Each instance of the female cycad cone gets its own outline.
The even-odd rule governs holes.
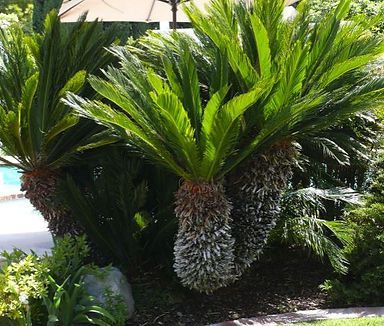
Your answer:
[[[261,254],[267,241],[270,232],[274,227],[280,212],[280,202],[283,191],[285,190],[292,175],[292,168],[295,163],[295,159],[297,155],[297,150],[293,144],[284,144],[279,146],[275,146],[269,150],[261,154],[254,155],[247,163],[245,168],[239,169],[240,175],[237,174],[237,180],[234,175],[231,185],[231,193],[234,207],[232,212],[233,222],[232,228],[235,241],[235,276],[240,276]]]
[[[175,213],[179,220],[179,228],[174,249],[175,259],[174,268],[183,285],[197,290],[201,292],[210,293],[220,287],[227,285],[231,278],[231,274],[234,266],[234,258],[233,251],[234,241],[231,235],[230,222],[231,205],[225,195],[223,186],[219,183],[196,183],[184,181],[176,194],[176,204]]]
[[[66,234],[78,235],[84,233],[83,229],[75,220],[67,208],[62,203],[58,201],[57,191],[59,180],[59,173],[56,171],[51,171],[48,169],[43,170],[37,170],[30,172],[25,172],[21,178],[21,190],[25,192],[25,197],[29,199],[32,204],[42,215],[48,223],[48,228],[53,235],[58,236],[62,236]]]

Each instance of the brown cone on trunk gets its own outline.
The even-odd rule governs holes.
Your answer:
[[[48,223],[48,227],[51,233],[55,236],[62,236],[65,234],[77,235],[83,233],[81,227],[72,217],[70,212],[57,198],[56,192],[59,181],[59,175],[56,171],[44,170],[34,170],[36,171],[26,172],[21,176],[21,190],[25,192],[25,197],[29,199],[32,205],[41,213],[43,217]]]
[[[288,185],[288,183],[292,176],[292,168],[296,162],[297,152],[297,148],[291,143],[283,143],[275,146],[263,153],[254,155],[234,174],[230,176],[229,189],[229,193],[233,203],[232,217],[233,221],[232,225],[233,235],[235,239],[235,279],[241,275],[255,260],[257,260],[263,251],[269,235],[275,225],[280,213],[280,203],[282,195]]]
[[[176,204],[175,213],[179,220],[179,228],[174,248],[175,259],[174,268],[183,285],[197,290],[201,292],[210,293],[220,287],[227,285],[231,278],[231,273],[234,267],[233,262],[234,261],[233,250],[234,241],[231,235],[230,222],[230,214],[232,206],[225,195],[224,188],[221,183],[193,183],[185,180],[176,193]]]

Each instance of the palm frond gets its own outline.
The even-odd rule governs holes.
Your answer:
[[[336,125],[358,112],[381,106],[384,86],[384,76],[372,77],[366,68],[383,52],[383,41],[366,31],[361,20],[355,19],[347,24],[342,22],[348,11],[350,1],[344,0],[320,22],[311,25],[306,16],[308,6],[302,5],[298,17],[290,23],[282,19],[284,1],[259,0],[249,5],[242,3],[236,4],[228,0],[215,0],[204,13],[191,3],[184,8],[192,23],[198,40],[174,32],[167,37],[152,33],[126,48],[114,48],[110,50],[120,59],[121,69],[108,69],[105,73],[106,80],[91,79],[95,89],[102,95],[113,102],[148,134],[154,135],[163,143],[162,147],[174,156],[173,161],[180,165],[186,165],[190,174],[196,174],[196,168],[192,168],[192,162],[204,161],[200,173],[210,178],[215,175],[219,177],[234,168],[251,154],[262,150],[282,141],[316,136],[321,131]],[[189,123],[194,132],[194,139],[200,158],[187,159],[185,150],[180,147],[180,140],[187,136],[180,134],[183,128],[171,127],[169,117],[164,123],[164,110],[160,110],[151,94],[161,92],[173,94],[167,98],[177,98],[180,103],[173,101],[178,108],[188,113]],[[225,106],[231,99],[251,91],[261,82],[266,82],[264,91],[255,97],[252,104],[236,112],[234,107],[224,111]],[[347,164],[347,156],[340,144],[330,139],[322,141],[322,149],[340,163]],[[208,138],[207,131],[212,132]]]
[[[69,153],[74,153],[76,145],[85,142],[86,138],[99,131],[99,127],[89,122],[84,123],[74,116],[70,109],[61,102],[67,91],[92,95],[86,85],[86,79],[87,73],[96,73],[99,68],[108,63],[112,63],[113,56],[103,48],[114,42],[113,31],[103,32],[100,25],[96,22],[89,24],[84,21],[84,17],[70,27],[62,25],[56,13],[52,12],[47,16],[42,33],[25,34],[15,25],[6,31],[1,32],[0,40],[2,47],[0,63],[2,62],[0,78],[0,109],[4,118],[0,123],[0,141],[6,152],[20,162],[24,170],[31,170],[43,166],[55,168],[67,164],[70,157]]]
[[[351,189],[343,188],[324,189],[310,188],[306,188],[293,191],[288,191],[283,198],[283,207],[282,218],[275,230],[273,237],[278,238],[285,242],[309,249],[316,255],[322,258],[327,257],[335,270],[341,273],[347,273],[348,262],[342,251],[342,247],[351,242],[351,234],[347,222],[340,220],[334,221],[330,221],[320,217],[325,211],[324,201],[343,202],[356,205],[359,201],[359,195]]]
[[[204,134],[204,139],[206,139],[204,154],[204,158],[202,164],[202,170],[207,172],[206,178],[210,179],[218,172],[225,161],[225,158],[229,156],[239,134],[239,119],[263,94],[268,87],[266,82],[261,82],[255,86],[255,89],[249,92],[233,98],[222,106],[221,110],[216,114],[215,119],[209,134]]]

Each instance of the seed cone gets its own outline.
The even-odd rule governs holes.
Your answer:
[[[56,236],[62,236],[65,234],[70,234],[75,235],[83,233],[82,229],[78,223],[72,218],[70,213],[57,199],[56,192],[59,181],[59,175],[55,171],[43,170],[36,170],[36,171],[24,173],[21,178],[21,190],[25,192],[25,197],[29,199],[32,205],[41,213],[43,217],[48,223],[48,227],[51,233]]]
[[[234,241],[231,235],[230,222],[230,214],[232,206],[226,197],[222,184],[206,183],[193,183],[185,180],[176,194],[176,204],[175,213],[179,220],[179,227],[174,249],[175,258],[174,269],[184,286],[195,289],[201,292],[209,293],[223,286],[227,285],[231,278],[231,273],[234,267],[234,258],[233,251]]]
[[[282,194],[286,188],[292,175],[292,168],[296,161],[297,154],[297,150],[295,146],[291,144],[282,144],[284,145],[275,146],[262,154],[255,155],[242,167],[238,170],[237,174],[230,176],[230,192],[234,207],[232,213],[233,223],[232,225],[233,235],[235,239],[235,279],[241,275],[261,254],[268,239],[270,232],[275,226],[280,213],[280,202]]]

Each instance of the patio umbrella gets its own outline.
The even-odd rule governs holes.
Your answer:
[[[91,21],[98,18],[104,21],[152,22],[169,21],[173,22],[174,28],[176,22],[188,22],[189,20],[182,10],[177,11],[179,4],[184,1],[178,0],[68,0],[63,2],[59,12],[60,17],[62,22],[75,22],[84,12],[88,12],[87,16],[87,20]],[[202,8],[211,0],[193,0],[198,7]]]
[[[64,0],[59,12],[61,21],[66,22],[75,22],[84,12],[88,12],[87,16],[87,20],[92,21],[98,18],[104,21],[152,22],[171,21],[175,29],[177,22],[188,22],[189,20],[182,10],[177,11],[178,5],[182,2],[187,2],[190,0],[100,0]],[[206,4],[211,0],[192,0],[200,8],[204,8]],[[286,0],[286,5],[289,5],[299,0]]]

